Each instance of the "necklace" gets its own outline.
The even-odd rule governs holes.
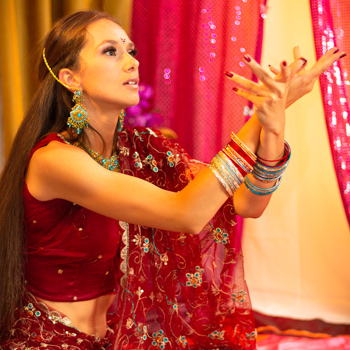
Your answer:
[[[103,157],[102,155],[95,151],[86,147],[85,145],[79,142],[79,143],[75,144],[80,148],[86,151],[94,160],[105,168],[112,171],[116,172],[120,172],[119,156],[116,152],[110,157]]]

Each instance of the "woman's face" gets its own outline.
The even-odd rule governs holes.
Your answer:
[[[136,53],[134,45],[121,27],[113,22],[104,19],[95,22],[87,27],[86,43],[80,53],[80,70],[77,75],[84,94],[85,103],[87,106],[90,104],[102,110],[106,108],[110,110],[120,109],[137,104],[139,102],[138,85],[139,81],[138,70],[139,63],[134,57]]]

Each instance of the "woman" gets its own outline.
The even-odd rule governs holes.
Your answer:
[[[254,349],[256,336],[249,298],[243,275],[242,256],[235,233],[235,213],[247,217],[259,217],[265,209],[273,192],[277,187],[290,155],[289,147],[284,142],[284,109],[311,89],[317,77],[344,53],[332,49],[308,73],[303,70],[306,61],[298,57],[290,67],[283,61],[279,70],[272,69],[276,76],[274,80],[249,56],[244,57],[246,63],[264,84],[258,85],[227,71],[227,76],[244,88],[234,91],[255,104],[256,114],[213,160],[209,167],[192,159],[180,148],[172,144],[150,129],[137,128],[133,130],[122,127],[123,109],[138,103],[138,67],[134,45],[114,19],[105,13],[88,11],[76,13],[57,22],[46,38],[39,70],[41,85],[19,130],[0,181],[1,287],[1,327],[3,349],[24,348],[62,348],[71,349],[134,348]]]

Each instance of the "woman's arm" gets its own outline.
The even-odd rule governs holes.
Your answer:
[[[311,91],[318,77],[322,74],[337,60],[344,57],[345,53],[339,51],[336,47],[330,50],[318,60],[310,70],[305,70],[306,60],[300,56],[299,47],[293,48],[294,62],[289,66],[291,73],[291,80],[286,100],[286,108]],[[273,158],[273,154],[270,153],[272,146],[272,153],[275,147],[268,141],[272,139],[267,137],[256,113],[253,115],[237,134],[240,138],[254,153],[258,153],[262,158],[269,159],[268,157],[264,157],[263,154],[271,154],[272,159],[276,159],[280,157]],[[252,193],[243,185],[237,191],[234,196],[234,201],[236,212],[243,217],[258,217],[262,214],[269,202],[271,195],[265,196],[259,196]],[[234,74],[230,79],[244,87],[251,89],[258,89],[258,85],[250,82]],[[271,66],[270,69],[275,75],[276,80],[280,80],[281,71]],[[264,187],[264,184],[257,182],[254,178],[250,177],[251,182],[260,187]],[[270,151],[266,150],[267,142],[268,142]]]
[[[37,199],[43,201],[60,198],[73,202],[93,211],[112,218],[136,224],[179,232],[198,233],[215,214],[222,204],[227,200],[228,196],[224,189],[209,168],[202,171],[192,182],[179,192],[172,192],[164,190],[148,182],[141,179],[107,170],[94,161],[87,153],[77,147],[57,142],[53,142],[35,152],[29,164],[26,180],[29,191]]]
[[[29,164],[26,181],[30,192],[36,198],[43,201],[58,198],[69,200],[98,213],[123,221],[168,230],[192,233],[198,233],[215,214],[228,197],[227,193],[209,168],[205,169],[189,184],[182,190],[176,193],[161,189],[143,180],[122,174],[111,172],[98,165],[89,155],[76,147],[56,142],[53,142],[35,152]],[[286,63],[281,64],[281,73],[279,79],[273,79],[255,62],[247,56],[247,64],[264,84],[257,86],[246,80],[245,91],[241,90],[236,93],[254,102],[256,109],[256,115],[263,129],[258,134],[260,138],[257,150],[262,158],[277,159],[283,152],[285,106],[289,83],[291,79],[290,70]],[[252,217],[266,207],[268,200],[249,192],[244,185],[237,192],[238,198],[243,197],[243,202],[253,206]],[[251,144],[256,139],[256,133],[244,129],[238,135],[255,151]],[[242,204],[237,208],[245,208]]]

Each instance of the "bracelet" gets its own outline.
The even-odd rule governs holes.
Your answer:
[[[247,175],[245,178],[245,182],[244,182],[247,188],[253,193],[259,195],[268,195],[273,193],[278,187],[281,181],[281,177],[279,178],[274,186],[269,188],[262,188],[258,187],[251,183]]]
[[[283,163],[273,166],[269,166],[260,162],[258,157],[252,173],[254,177],[261,181],[266,182],[273,181],[277,180],[281,178],[289,162],[289,160],[291,156],[291,150],[289,145],[286,141],[285,144],[285,156],[284,154],[285,159]]]
[[[221,183],[231,198],[237,189],[244,181],[244,179],[236,167],[230,159],[221,151],[213,158],[213,159],[208,166]]]
[[[224,187],[227,193],[232,197],[234,193],[244,181],[245,176],[253,171],[256,160],[256,155],[251,152],[248,147],[244,145],[233,132],[231,135],[231,140],[224,149],[220,151],[212,160],[208,166]]]
[[[257,159],[261,162],[261,161],[266,162],[276,162],[279,164],[273,165],[269,165],[269,167],[278,167],[284,164],[290,157],[290,147],[289,145],[285,140],[284,145],[284,155],[282,158],[274,160],[267,160],[262,158],[258,156],[257,155]]]

